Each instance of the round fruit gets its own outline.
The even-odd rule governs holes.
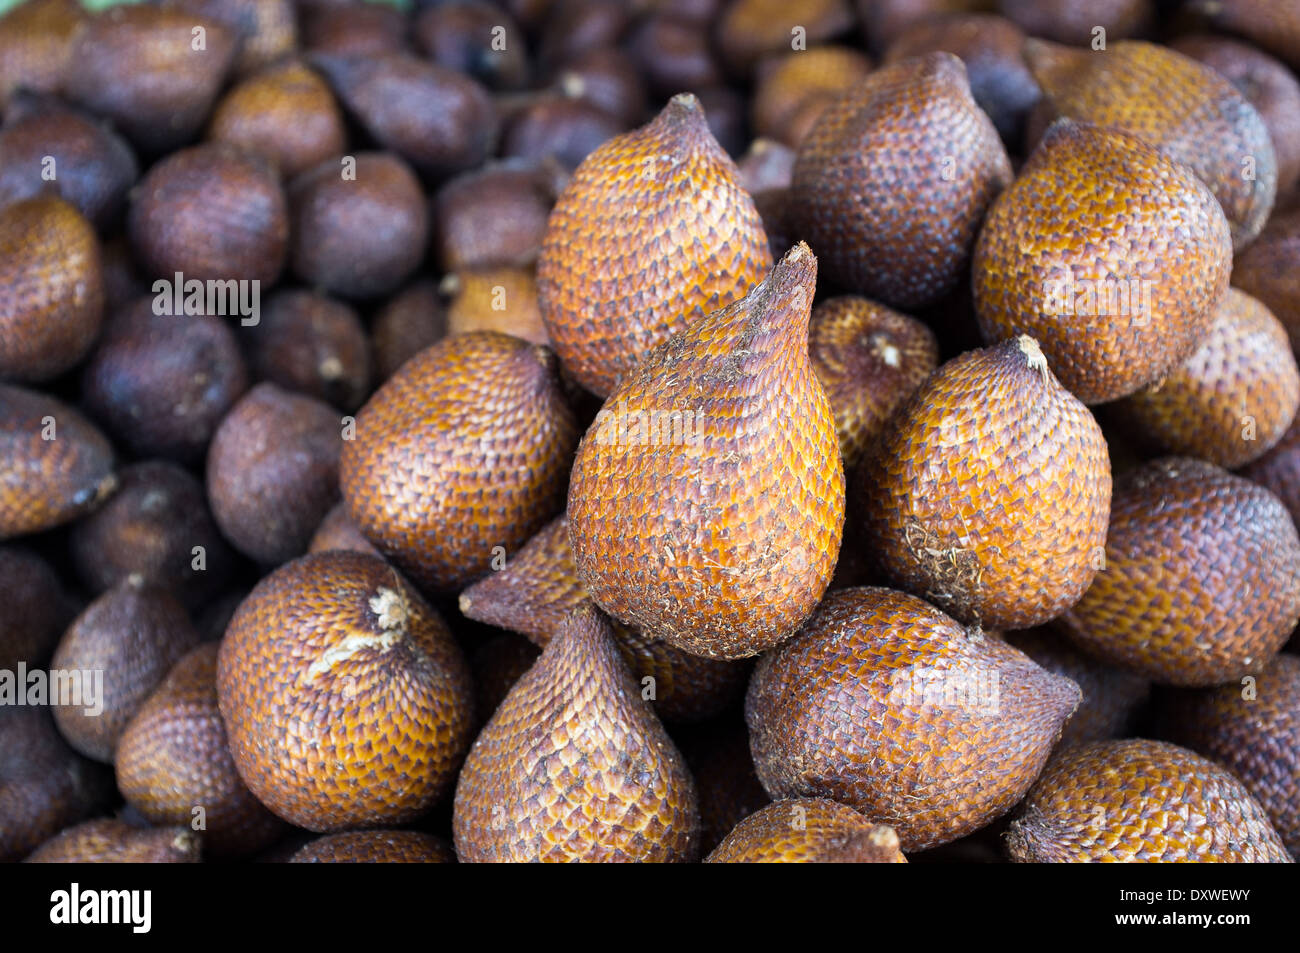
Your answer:
[[[289,863],[456,863],[455,853],[440,839],[428,834],[411,831],[356,831],[323,836],[306,844],[289,858]]]
[[[146,828],[136,827],[116,819],[102,819],[87,822],[67,829],[43,844],[26,859],[26,863],[151,863],[199,863],[202,837],[187,827]]]

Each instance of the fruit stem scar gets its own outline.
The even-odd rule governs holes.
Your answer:
[[[1046,380],[1048,367],[1046,358],[1035,339],[1027,335],[1019,335],[1016,340],[1017,346],[1026,357],[1029,368],[1038,371]]]
[[[350,634],[321,653],[308,669],[307,676],[313,679],[330,670],[340,661],[354,656],[364,650],[382,651],[402,640],[406,633],[408,611],[405,599],[397,592],[386,587],[380,587],[367,604],[376,617],[380,629],[378,633],[371,631]]]

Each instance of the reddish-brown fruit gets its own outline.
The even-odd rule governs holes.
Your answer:
[[[112,447],[100,432],[76,410],[43,393],[0,384],[0,539],[46,530],[67,522],[95,508],[116,488]]]
[[[71,204],[51,195],[14,202],[0,211],[0,380],[39,381],[50,379],[74,366],[87,354],[100,331],[103,314],[103,279],[99,244],[93,228]]]
[[[867,40],[873,50],[882,52],[909,28],[930,21],[937,21],[954,15],[988,11],[990,0],[856,0],[857,13],[864,26]]]
[[[374,556],[381,556],[378,550],[369,542],[349,516],[345,504],[341,502],[333,507],[320,523],[311,539],[308,549],[309,554],[331,550],[350,550]]]
[[[580,578],[597,604],[616,618],[684,650],[710,658],[733,659],[757,654],[789,637],[810,614],[830,581],[843,529],[844,479],[832,410],[808,356],[808,322],[818,263],[809,248],[800,242],[749,296],[692,323],[653,350],[616,388],[581,443],[571,476],[568,501],[569,537]]]
[[[934,304],[955,289],[965,273],[980,224],[990,203],[1012,180],[1011,166],[996,129],[972,97],[962,61],[941,51],[882,67],[827,105],[800,145],[792,179],[791,209],[795,226],[823,261],[826,278],[846,288],[902,309]]]
[[[377,56],[407,51],[409,20],[405,11],[386,4],[368,3],[322,4],[302,13],[302,46],[306,52],[348,56]]]
[[[1291,2],[1275,0],[1189,0],[1187,8],[1205,15],[1216,28],[1241,35],[1262,48],[1285,60],[1293,67],[1300,67],[1300,10]]]
[[[508,267],[490,267],[464,270],[448,276],[441,284],[440,290],[451,296],[447,309],[447,334],[453,335],[479,331],[497,331],[537,344],[549,344],[539,306],[536,282],[532,268]]]
[[[264,383],[253,387],[227,414],[213,438],[207,460],[207,485],[212,512],[223,534],[238,550],[261,563],[274,565],[304,553],[316,527],[339,498],[338,483],[340,449],[345,424],[337,411],[318,400],[283,390],[274,384]]]
[[[89,18],[85,7],[77,0],[29,0],[8,10],[0,19],[0,109],[4,108],[10,95],[19,88],[37,92],[58,92],[63,89],[72,64],[74,39]]]
[[[426,278],[415,282],[393,296],[374,317],[371,327],[371,350],[374,364],[372,380],[378,384],[387,381],[399,367],[416,354],[440,340],[446,335],[446,309],[436,283]]]
[[[1166,685],[1205,686],[1225,683],[1256,672],[1283,646],[1300,616],[1300,537],[1282,502],[1263,488],[1202,461],[1183,458],[1162,458],[1130,472],[1115,485],[1104,565],[1086,594],[1062,619],[1069,636],[1090,654]]]
[[[218,643],[205,643],[184,656],[138,710],[125,729],[115,755],[116,780],[123,797],[153,825],[192,825],[198,808],[202,810],[204,846],[215,857],[247,855],[271,845],[282,832],[284,825],[259,802],[238,777],[219,712],[216,682]]]
[[[760,200],[764,192],[788,190],[791,182],[796,153],[789,147],[770,139],[756,138],[737,163],[743,187],[754,197],[761,215],[763,211]]]
[[[435,201],[436,230],[435,252],[443,272],[498,266],[524,267],[532,265],[539,253],[548,217],[564,174],[554,162],[505,161],[491,164],[460,176],[444,185],[437,194]]]
[[[695,786],[680,754],[644,700],[623,663],[605,618],[589,606],[572,614],[528,673],[516,684],[477,739],[458,778],[453,826],[460,861],[695,861],[699,853],[699,822]]]
[[[624,122],[585,100],[556,93],[538,96],[510,119],[503,135],[500,153],[502,157],[533,161],[552,160],[567,172],[574,170],[596,149],[626,129]]]
[[[188,825],[163,828],[138,828],[118,819],[102,819],[86,822],[69,828],[44,843],[25,859],[26,863],[131,863],[199,863],[202,846],[202,835],[190,829]]]
[[[1227,220],[1211,192],[1188,170],[1133,136],[1063,119],[1054,123],[1011,187],[992,205],[976,245],[973,272],[974,301],[982,333],[990,341],[1026,333],[1037,339],[1058,379],[1085,403],[1101,403],[1131,394],[1169,373],[1196,349],[1226,291],[1232,264],[1232,247]]]
[[[209,18],[232,31],[238,43],[239,52],[234,65],[235,73],[245,74],[259,69],[292,53],[298,44],[298,16],[296,0],[167,0],[168,5],[185,12]]]
[[[796,148],[803,140],[822,111],[830,102],[860,82],[873,68],[867,55],[849,47],[825,46],[802,51],[787,52],[760,69],[759,78],[751,108],[752,123],[756,134],[774,139]]]
[[[500,705],[516,682],[536,663],[541,651],[536,645],[519,635],[512,633],[503,633],[486,641],[475,651],[470,660],[476,699],[476,710],[480,724],[487,721]]]
[[[301,847],[288,859],[288,863],[456,863],[456,857],[451,848],[440,838],[421,832],[391,831],[358,831],[327,835],[316,839]]]
[[[561,393],[554,355],[547,349],[493,331],[450,336],[409,360],[358,413],[354,438],[344,443],[341,470],[342,492],[352,518],[371,541],[424,589],[438,591],[457,590],[488,570],[496,547],[516,550],[562,506],[564,488],[578,434],[575,420]]]
[[[1100,125],[1141,138],[1170,159],[1192,170],[1213,192],[1230,224],[1234,249],[1244,248],[1260,232],[1273,206],[1277,185],[1276,155],[1263,118],[1233,85],[1211,68],[1165,47],[1138,41],[1117,41],[1101,51],[1065,47],[1037,39],[1025,43],[1025,56],[1052,114]]]
[[[1101,564],[1112,490],[1108,450],[1101,429],[1087,408],[1057,382],[1036,342],[1025,336],[965,354],[945,364],[897,412],[869,457],[859,480],[868,546],[886,573],[900,587],[921,596],[965,622],[1000,628],[1022,628],[1046,622],[1079,601]]]
[[[1283,502],[1296,525],[1300,527],[1300,414],[1273,448],[1251,464],[1242,469],[1241,474],[1272,492]]]
[[[674,737],[696,782],[701,820],[701,847],[703,853],[711,852],[737,824],[771,801],[757,778],[750,750],[748,733],[741,711],[734,711],[696,727],[678,731]]]
[[[0,545],[0,591],[6,594],[5,612],[0,618],[0,671],[14,672],[20,662],[32,671],[45,663],[74,613],[74,606],[59,577],[45,559],[23,547],[12,545]]]
[[[627,53],[653,95],[662,99],[684,91],[694,91],[716,86],[724,82],[724,77],[712,50],[707,29],[702,29],[700,23],[652,11],[633,31],[626,43]]]
[[[860,462],[894,410],[909,398],[938,365],[939,349],[934,333],[923,323],[863,297],[843,296],[825,300],[813,309],[809,324],[809,347],[812,363],[834,412],[844,466],[850,470]]]
[[[98,761],[111,762],[120,737],[130,719],[174,664],[200,640],[184,608],[167,591],[146,585],[141,577],[133,575],[96,599],[76,619],[63,636],[51,662],[52,669],[80,674],[80,692],[69,690],[51,707],[62,736],[79,752]]]
[[[1117,410],[1136,425],[1139,431],[1166,453],[1198,457],[1229,469],[1242,466],[1274,447],[1291,424],[1300,405],[1300,374],[1284,327],[1262,303],[1244,293],[1230,287],[1197,351],[1159,383],[1127,398]]]
[[[706,859],[706,863],[906,863],[897,834],[889,825],[877,824],[850,807],[822,798],[795,798],[774,802],[741,821]]]
[[[1029,35],[1082,47],[1089,46],[1097,38],[1096,29],[1101,28],[1106,41],[1126,38],[1144,30],[1152,21],[1154,12],[1152,0],[1098,0],[1082,5],[1072,0],[998,0],[997,6],[1003,15],[1017,24]]]
[[[1235,777],[1222,767],[1183,748],[1161,742],[1135,739],[1120,741],[1105,741],[1062,749],[1047,765],[1006,834],[1009,857],[1018,862],[1289,862],[1286,850],[1261,805]]]
[[[1286,328],[1293,352],[1300,354],[1300,208],[1275,215],[1255,242],[1234,260],[1232,268],[1232,285],[1257,299],[1274,313]]]
[[[795,28],[801,28],[805,45],[814,47],[848,31],[854,24],[853,12],[847,0],[739,0],[729,5],[716,23],[714,39],[727,66],[739,76],[748,75],[757,61],[766,55],[790,50]]]
[[[567,371],[596,395],[607,396],[651,348],[707,314],[744,296],[772,263],[755,204],[741,186],[737,168],[709,132],[698,100],[690,94],[675,97],[651,124],[611,140],[586,159],[561,194],[549,220],[538,264],[538,292],[547,331]]]
[[[530,68],[524,34],[508,13],[492,3],[459,0],[427,7],[414,18],[413,29],[415,42],[434,63],[469,76],[495,90],[519,89],[528,83]]]
[[[623,128],[640,124],[644,119],[647,109],[647,95],[641,75],[622,50],[615,48],[596,48],[568,61],[563,71],[557,76],[553,87],[569,98],[580,100],[603,111]]]
[[[757,774],[771,797],[824,797],[839,801],[896,830],[903,849],[914,850],[948,842],[977,829],[1009,810],[1029,790],[1081,695],[1072,681],[1042,670],[1016,648],[963,626],[919,599],[886,589],[857,588],[831,592],[796,638],[761,659],[749,686],[746,715]]]
[[[626,32],[633,15],[632,5],[620,0],[549,0],[544,23],[540,25],[541,36],[539,54],[541,63],[548,67],[558,67],[593,49],[616,46]]]
[[[346,412],[354,411],[361,405],[369,392],[371,358],[367,334],[356,311],[348,305],[320,293],[306,290],[283,290],[275,293],[268,302],[259,322],[244,332],[244,344],[255,379],[268,381],[326,402]]]

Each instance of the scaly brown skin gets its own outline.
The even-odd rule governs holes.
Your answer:
[[[1273,448],[1240,471],[1241,475],[1262,486],[1274,494],[1283,502],[1295,523],[1300,527],[1300,416],[1292,424]]]
[[[1286,850],[1263,809],[1240,781],[1222,767],[1186,749],[1154,740],[1101,741],[1062,749],[1050,760],[1025,800],[1005,839],[1010,858],[1019,862],[1291,862]]]
[[[824,277],[834,284],[904,310],[937,303],[958,286],[968,265],[979,226],[990,203],[1013,179],[1009,160],[994,126],[972,97],[963,63],[950,53],[935,52],[880,68],[826,106],[800,146],[792,178],[790,212],[799,237],[807,240],[822,262]]]
[[[238,773],[260,802],[291,823],[318,832],[403,823],[425,814],[450,788],[471,736],[474,704],[466,661],[440,618],[393,568],[375,557],[343,550],[309,555],[284,565],[261,581],[236,612],[222,640],[218,668],[219,706]]]
[[[1197,459],[1169,457],[1155,460],[1129,473],[1115,486],[1104,566],[1080,601],[1060,618],[1065,632],[1083,649],[1108,663],[1148,677],[1155,683],[1194,687],[1225,683],[1256,672],[1282,647],[1300,616],[1300,537],[1282,501],[1261,487]]]
[[[1092,413],[1057,382],[1033,339],[1023,337],[959,356],[939,369],[893,417],[857,480],[869,551],[898,586],[923,597],[963,621],[998,628],[1022,628],[1044,623],[1077,602],[1094,578],[1105,542],[1111,487],[1108,449]]]
[[[1004,641],[974,633],[919,599],[887,589],[857,588],[831,592],[797,637],[760,659],[748,689],[746,715],[757,774],[771,797],[825,797],[849,805],[875,821],[893,826],[904,850],[918,850],[955,840],[1010,810],[1031,786],[1081,695],[1071,680],[1046,672]]]
[[[462,862],[579,861],[613,862],[698,860],[699,818],[694,783],[680,753],[645,702],[623,663],[605,618],[588,606],[573,613],[529,672],[514,686],[477,739],[458,778],[453,822],[457,855]]]
[[[972,277],[975,306],[983,336],[990,341],[1026,333],[1037,339],[1056,377],[1086,404],[1100,403],[1126,396],[1166,375],[1194,352],[1227,290],[1233,261],[1228,222],[1210,191],[1189,171],[1135,137],[1069,120],[1054,122],[1009,189],[992,205],[976,245]]]
[[[102,819],[87,822],[67,829],[43,844],[25,859],[26,863],[199,863],[203,836],[186,826],[159,828],[138,828],[116,819]]]
[[[449,335],[480,331],[497,331],[538,344],[550,344],[539,307],[536,282],[532,268],[494,267],[457,272],[443,281],[443,286],[452,296],[447,308],[447,331]]]
[[[1230,769],[1264,808],[1292,856],[1300,856],[1300,657],[1281,653],[1248,684],[1232,683],[1211,689],[1170,691],[1163,695],[1157,710],[1157,722],[1161,736],[1195,751]]]
[[[550,350],[497,332],[482,331],[448,337],[408,361],[368,402],[357,415],[355,439],[344,442],[341,470],[342,493],[351,517],[364,534],[420,586],[431,591],[457,590],[489,570],[496,546],[513,552],[563,506],[565,483],[579,435],[576,421],[561,391],[555,356]]]
[[[694,322],[744,296],[772,264],[761,220],[750,196],[740,185],[738,169],[710,133],[702,107],[692,94],[675,97],[651,123],[607,141],[586,158],[561,193],[548,222],[537,267],[539,303],[548,334],[568,373],[598,396],[606,396],[652,347]]]
[[[691,653],[719,660],[755,655],[789,637],[810,614],[829,583],[839,549],[843,521],[844,477],[831,407],[808,357],[807,329],[818,264],[808,246],[800,242],[748,297],[693,323],[650,353],[611,395],[580,446],[570,480],[568,505],[569,539],[580,578],[596,603],[617,619]]]
[[[774,57],[770,66],[764,62],[751,107],[752,123],[756,134],[796,147],[805,136],[821,111],[831,101],[864,79],[872,69],[871,60],[858,50],[840,46],[821,46]]]
[[[456,857],[451,848],[439,838],[428,834],[410,831],[356,831],[323,836],[312,841],[297,850],[289,859],[288,863],[456,863]]]
[[[1254,297],[1271,310],[1286,328],[1294,352],[1300,353],[1300,209],[1274,215],[1255,242],[1234,260],[1232,274],[1233,285]]]
[[[1231,287],[1198,349],[1162,381],[1125,399],[1115,410],[1135,422],[1138,430],[1160,449],[1173,454],[1197,457],[1226,468],[1242,467],[1273,447],[1291,424],[1300,405],[1300,374],[1284,327],[1261,302]]]
[[[827,799],[814,798],[775,801],[741,821],[706,859],[706,863],[907,863],[900,850],[898,834],[887,825],[877,824],[851,808]]]
[[[1189,0],[1188,9],[1205,14],[1216,28],[1243,36],[1262,48],[1285,60],[1293,67],[1300,67],[1300,10],[1293,4],[1276,0]]]

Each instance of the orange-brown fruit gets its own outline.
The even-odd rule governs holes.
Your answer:
[[[813,309],[809,324],[809,346],[811,361],[834,412],[845,469],[855,468],[894,410],[915,392],[938,365],[939,351],[935,335],[924,323],[860,296],[842,296],[825,300]]]
[[[333,507],[320,523],[310,541],[308,552],[313,553],[331,550],[350,550],[376,556],[381,556],[378,550],[368,541],[348,515],[346,505],[341,502]]]
[[[890,826],[876,823],[849,807],[824,798],[793,798],[774,802],[741,821],[706,859],[706,863],[907,863],[900,850],[898,835]]]
[[[606,397],[652,347],[709,313],[742,298],[772,264],[766,236],[753,201],[740,185],[738,170],[710,133],[698,100],[691,94],[676,95],[652,123],[611,140],[587,157],[561,193],[548,223],[537,267],[539,301],[549,337],[567,371],[586,388]]]
[[[1255,242],[1233,260],[1232,285],[1257,299],[1272,312],[1286,328],[1293,352],[1300,354],[1300,208],[1275,215]]]
[[[1230,287],[1196,352],[1160,382],[1125,399],[1116,409],[1135,425],[1139,432],[1162,450],[1174,454],[1197,457],[1227,468],[1243,466],[1275,446],[1292,422],[1300,405],[1300,374],[1284,327],[1262,303],[1246,294]]]
[[[17,89],[55,93],[62,90],[73,62],[73,46],[76,35],[84,27],[88,17],[85,7],[77,0],[29,0],[9,9],[0,19],[0,110],[5,107],[9,96]]]
[[[747,297],[690,324],[650,352],[610,396],[580,445],[570,479],[568,502],[569,537],[579,576],[596,603],[617,619],[691,653],[719,660],[755,655],[789,637],[810,614],[828,585],[840,546],[844,508],[844,476],[832,410],[808,356],[808,324],[818,264],[808,246],[800,242]]]
[[[433,591],[457,590],[488,570],[497,546],[511,552],[522,544],[562,506],[565,483],[578,437],[576,421],[561,392],[554,355],[547,349],[497,332],[474,332],[446,338],[410,360],[372,396],[356,417],[355,438],[344,442],[340,473],[343,496],[351,516],[365,535],[420,586]]]
[[[526,45],[517,39],[524,35],[513,18],[496,3],[458,0],[426,7],[414,17],[412,28],[416,44],[436,64],[469,76],[494,90],[519,89],[527,84],[531,72]],[[507,39],[503,48],[497,41],[500,35]]]
[[[1257,672],[1283,646],[1300,616],[1300,538],[1283,502],[1265,489],[1203,461],[1173,457],[1156,460],[1125,475],[1115,486],[1103,568],[1083,598],[1061,618],[1068,635],[1089,654],[1163,684],[1198,687],[1223,684]]]
[[[563,171],[553,161],[509,160],[490,164],[449,181],[438,191],[435,201],[436,225],[435,252],[444,272],[499,266],[518,267],[532,266],[538,256],[550,211],[563,179]]]
[[[991,207],[975,247],[972,279],[975,308],[986,341],[1027,333],[1038,340],[1057,378],[1086,404],[1100,403],[1128,395],[1169,373],[1196,349],[1226,291],[1233,260],[1228,222],[1211,192],[1192,173],[1134,136],[1064,119],[1053,124],[1012,185]]]
[[[1048,764],[1030,792],[1005,838],[1011,860],[1026,862],[1290,862],[1286,850],[1263,809],[1240,781],[1220,766],[1185,749],[1158,741],[1134,739],[1098,742],[1062,749]]]
[[[1278,497],[1286,507],[1296,525],[1300,527],[1300,414],[1272,449],[1241,470],[1241,475],[1266,488]]]
[[[0,211],[0,380],[44,381],[63,373],[85,357],[99,333],[103,316],[103,279],[99,243],[92,225],[69,203],[52,195],[16,201]]]
[[[385,830],[381,831],[357,831],[326,835],[313,840],[297,850],[289,859],[288,863],[456,863],[456,857],[451,848],[440,838],[422,832]]]
[[[67,829],[44,843],[25,859],[26,863],[131,863],[199,863],[202,847],[202,835],[192,830],[188,825],[159,828],[136,827],[117,819],[101,819],[86,822]]]
[[[453,823],[457,856],[462,862],[525,861],[695,861],[699,853],[699,822],[695,786],[683,758],[641,695],[621,659],[607,622],[595,608],[587,607],[571,614],[533,667],[516,683],[474,743],[457,782]]]
[[[97,761],[112,762],[119,739],[131,718],[179,659],[199,642],[199,637],[182,605],[165,590],[147,584],[135,574],[97,598],[78,616],[64,634],[52,659],[51,669],[80,674],[57,699],[51,699],[56,723],[65,739],[82,754]]]
[[[885,572],[900,587],[923,597],[963,621],[998,628],[1022,628],[1047,622],[1079,600],[1101,564],[1112,484],[1106,440],[1090,411],[1058,383],[1034,339],[1023,336],[962,355],[945,364],[897,411],[868,457],[859,482],[868,547]]]
[[[269,846],[283,833],[284,825],[252,795],[239,777],[230,753],[218,706],[216,676],[219,644],[209,641],[182,657],[130,720],[119,742],[114,760],[118,787],[124,798],[154,826],[191,825],[202,816],[204,848],[214,857],[247,855]]]
[[[446,319],[445,306],[437,284],[430,279],[422,279],[414,282],[390,298],[373,318],[371,326],[371,349],[374,365],[372,379],[377,385],[387,381],[399,367],[416,354],[440,340],[446,335]]]
[[[728,67],[739,76],[747,76],[759,59],[766,55],[791,49],[794,28],[801,28],[803,39],[807,47],[815,47],[850,30],[854,24],[853,12],[847,0],[738,0],[728,6],[716,23],[714,34],[715,44]]]
[[[841,46],[825,46],[784,53],[761,68],[751,110],[755,133],[797,147],[825,107],[835,98],[861,81],[872,69],[871,59],[856,49]]]
[[[1231,83],[1211,68],[1166,47],[1139,41],[1113,41],[1104,50],[1078,49],[1032,39],[1025,44],[1025,57],[1042,91],[1050,114],[1100,125],[1141,138],[1170,159],[1192,170],[1213,192],[1229,222],[1234,249],[1244,248],[1261,230],[1273,206],[1277,185],[1277,159],[1264,119]]]
[[[1238,34],[1286,61],[1293,67],[1300,67],[1300,9],[1290,0],[1188,0],[1187,8],[1205,15],[1216,28]]]
[[[1081,695],[1071,680],[1044,671],[1011,645],[965,627],[917,598],[882,588],[856,588],[831,592],[796,638],[761,659],[751,680],[745,709],[758,776],[771,797],[824,797],[847,804],[877,822],[893,826],[905,850],[923,849],[959,838],[1008,811],[1029,790]]]
[[[845,288],[903,309],[933,305],[955,289],[964,275],[980,224],[991,201],[1012,181],[1012,169],[993,123],[973,100],[962,61],[947,52],[935,52],[882,67],[825,107],[799,148],[791,185],[791,211],[798,236],[808,241],[823,262],[825,278]]]
[[[32,670],[45,663],[74,613],[74,605],[57,574],[47,561],[35,552],[18,545],[0,544],[0,591],[6,594],[5,612],[0,618],[0,671],[15,672],[20,661]]]
[[[1094,0],[1084,5],[1071,0],[998,0],[997,6],[1002,15],[1015,22],[1029,35],[1077,46],[1089,46],[1096,38],[1095,30],[1100,26],[1107,41],[1126,38],[1144,30],[1154,18],[1153,0]]]
[[[446,277],[440,285],[440,290],[451,297],[447,307],[447,334],[452,335],[480,331],[496,331],[538,344],[548,344],[545,325],[539,308],[536,282],[532,267],[492,267],[463,270]]]
[[[102,434],[76,410],[43,393],[0,384],[0,539],[46,530],[67,522],[97,507],[116,487],[112,447]]]
[[[295,50],[298,40],[298,0],[164,0],[173,8],[208,18],[230,29],[237,37],[239,53],[233,66],[237,73],[248,73],[281,59]]]
[[[771,801],[756,775],[750,750],[748,732],[743,717],[743,710],[734,710],[720,717],[675,733],[674,737],[696,782],[701,820],[701,850],[706,854],[712,851],[738,823]]]
[[[513,633],[503,633],[484,642],[471,656],[470,663],[475,691],[477,715],[480,723],[486,722],[508,694],[512,687],[537,662],[541,649],[525,638]]]
[[[240,607],[222,639],[217,675],[220,709],[239,776],[263,804],[289,822],[316,832],[399,824],[423,815],[449,790],[471,738],[474,705],[467,664],[441,618],[397,572],[381,559],[353,552],[333,551],[304,556],[265,576]]]

